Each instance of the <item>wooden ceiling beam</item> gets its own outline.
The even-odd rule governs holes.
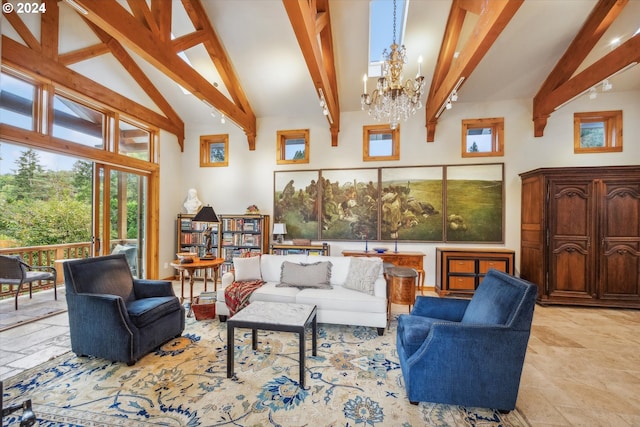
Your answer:
[[[42,13],[40,16],[41,24],[41,38],[42,54],[54,60],[58,60],[58,54],[59,48],[58,44],[59,40],[59,8],[57,0],[45,0],[46,13]]]
[[[24,22],[17,13],[3,13],[3,18],[7,20],[22,39],[30,49],[37,51],[41,51],[42,47],[39,41],[29,29]],[[9,1],[3,0],[2,3],[3,5]]]
[[[591,88],[599,83],[633,64],[640,63],[640,34],[637,34],[579,73],[559,86],[548,95],[545,99],[546,105],[553,106],[554,109],[568,102]],[[542,136],[544,125],[541,129],[537,129],[534,125],[534,130],[541,133],[534,136]]]
[[[235,104],[241,108],[241,110],[255,121],[255,115],[229,58],[227,52],[210,22],[200,0],[183,0],[182,4],[190,19],[196,31],[204,31],[206,36],[203,43],[206,50],[221,78],[224,85]],[[255,132],[252,136],[244,130],[247,135],[250,150],[255,150]],[[216,104],[212,105],[217,108]]]
[[[154,18],[145,0],[127,0],[127,3],[137,21],[157,36],[160,37],[160,30],[157,23]]]
[[[330,125],[331,146],[338,146],[338,135],[340,127],[340,113],[334,57],[329,6],[328,0],[318,0],[310,2],[306,0],[282,0],[309,70],[317,95],[322,90],[328,111],[327,119]]]
[[[627,4],[629,0],[600,0],[596,5],[583,25],[561,58],[546,79],[535,96],[533,102],[534,137],[542,136],[549,116],[557,107],[570,99],[561,99],[557,95],[553,97],[561,103],[555,104],[550,98],[551,93],[569,81],[572,76],[606,31],[619,15]],[[587,86],[584,90],[591,86]]]
[[[198,30],[176,38],[171,41],[173,48],[176,53],[180,52],[185,51],[197,45],[205,42],[207,38],[206,32],[202,30]]]
[[[427,99],[426,110],[427,142],[433,142],[435,138],[435,129],[438,118],[442,111],[442,107],[455,87],[459,87],[470,75],[521,6],[524,0],[493,0],[489,2],[482,2],[484,6],[472,33],[461,50],[457,59],[452,62],[440,84],[429,93],[434,93]],[[455,9],[462,8],[458,2],[453,2],[450,15],[460,13]],[[451,22],[457,22],[455,17]]]
[[[256,126],[256,118],[252,112],[245,112],[242,107],[235,104],[225,96],[174,52],[170,42],[164,42],[155,34],[145,27],[140,25],[136,19],[116,1],[107,2],[103,0],[75,0],[81,7],[88,11],[86,18],[111,35],[124,45],[133,51],[166,75],[189,91],[199,99],[207,101],[243,129],[249,141],[249,146],[255,146]],[[171,7],[171,2],[164,2],[165,7]]]
[[[145,92],[167,117],[170,120],[179,128],[184,128],[184,123],[168,101],[164,97],[124,48],[118,41],[89,21],[86,21],[88,26],[109,49],[112,54]],[[184,134],[177,135],[179,144],[182,150],[184,149]]]
[[[59,54],[58,58],[58,62],[66,66],[99,56],[110,52],[109,47],[103,43],[97,44],[62,54]]]
[[[179,127],[167,118],[141,105],[136,103],[114,91],[91,80],[53,60],[44,56],[39,52],[31,49],[3,35],[2,40],[2,59],[3,63],[23,71],[27,70],[33,77],[53,82],[76,93],[86,96],[114,109],[125,113],[171,133],[177,136],[184,135],[184,126]]]
[[[159,29],[159,33],[160,39],[167,42],[171,41],[172,25],[172,7],[166,7],[166,0],[151,0],[151,11],[152,15],[157,23]]]

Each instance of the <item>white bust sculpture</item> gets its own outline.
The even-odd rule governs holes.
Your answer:
[[[196,214],[199,210],[202,205],[202,203],[198,198],[196,189],[189,189],[188,194],[183,206],[184,206],[188,214]]]

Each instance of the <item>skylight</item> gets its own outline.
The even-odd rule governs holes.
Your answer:
[[[369,7],[369,77],[377,77],[381,76],[382,52],[390,46],[393,41],[393,1],[389,0],[370,0]],[[396,12],[396,43],[402,46],[404,39],[404,33],[406,22],[406,12],[409,0],[396,0],[397,7]]]

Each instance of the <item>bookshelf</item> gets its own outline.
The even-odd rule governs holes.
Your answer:
[[[218,223],[213,223],[193,222],[192,219],[196,214],[178,214],[177,219],[177,245],[176,252],[190,252],[197,253],[197,257],[203,257],[206,249],[204,231],[210,224],[213,228],[212,235],[212,251],[214,256],[218,257],[219,246],[218,242],[219,240]]]
[[[318,255],[329,256],[329,244],[323,243],[319,245],[300,245],[278,244],[272,244],[270,247],[270,254],[283,255],[303,254],[308,255]]]
[[[248,252],[253,253],[268,253],[268,248],[270,228],[268,215],[250,215],[219,215],[220,222],[219,233],[219,256],[225,260],[224,264],[220,267],[220,275],[221,275],[233,269],[233,258],[244,254]]]

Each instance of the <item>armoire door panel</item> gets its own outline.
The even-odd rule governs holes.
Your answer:
[[[600,298],[607,299],[627,299],[640,301],[640,243],[635,242],[633,243],[625,243],[611,244],[604,250],[602,266],[600,274]]]
[[[551,189],[552,198],[551,203],[551,230],[553,235],[563,235],[586,236],[591,232],[591,220],[592,186],[591,182],[583,183],[558,183],[553,185]]]
[[[559,293],[576,295],[577,294],[587,297],[591,297],[593,293],[590,276],[591,277],[592,271],[589,260],[590,254],[585,245],[581,245],[570,242],[563,242],[552,250],[550,262],[550,294],[553,295]]]

